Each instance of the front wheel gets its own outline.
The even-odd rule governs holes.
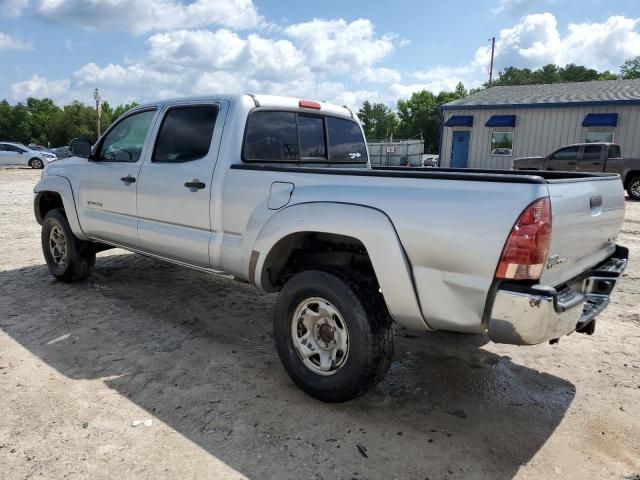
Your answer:
[[[44,167],[44,163],[41,159],[37,158],[34,158],[30,160],[29,165],[34,169],[43,169]]]
[[[59,280],[67,282],[72,282],[82,280],[88,277],[94,269],[96,255],[94,246],[88,242],[84,242],[75,237],[62,210],[58,209],[52,209],[46,215],[42,224],[41,240],[44,257],[51,274]]]
[[[286,371],[297,385],[309,395],[327,402],[343,402],[360,396],[380,381],[387,371],[391,362],[393,347],[393,333],[392,322],[381,295],[345,273],[312,270],[297,274],[286,283],[279,295],[274,315],[274,336],[278,353]]]
[[[627,191],[630,198],[634,200],[640,200],[640,176],[636,176],[629,181],[627,185]]]

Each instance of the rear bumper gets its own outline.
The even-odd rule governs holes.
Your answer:
[[[572,280],[558,290],[552,287],[539,286],[527,287],[505,283],[500,286],[495,296],[488,327],[488,334],[493,342],[521,345],[534,345],[558,338],[578,330],[584,330],[609,303],[609,296],[627,264],[628,248],[617,246],[613,255],[600,264]]]

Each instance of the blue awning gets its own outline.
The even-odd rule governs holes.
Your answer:
[[[607,113],[599,114],[591,113],[587,114],[582,123],[582,127],[616,127],[618,119],[618,113]]]
[[[493,115],[485,124],[486,127],[515,127],[516,119],[516,115]]]
[[[473,127],[473,115],[453,115],[445,122],[445,126],[450,127],[454,127],[458,126],[465,127]]]

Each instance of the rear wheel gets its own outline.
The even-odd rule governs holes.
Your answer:
[[[640,200],[640,175],[635,177],[631,178],[627,185],[627,190],[629,197],[635,200]]]
[[[393,335],[392,322],[380,294],[366,287],[345,273],[312,270],[300,273],[291,278],[284,286],[277,301],[274,320],[274,335],[279,356],[286,370],[295,383],[309,395],[327,402],[342,402],[360,396],[380,381],[388,370],[391,361],[393,346]]]
[[[32,166],[30,167],[36,169],[40,169],[44,168],[44,164],[42,160],[38,158],[32,158],[29,162],[29,166]]]
[[[41,237],[42,248],[46,263],[52,275],[61,281],[70,282],[82,280],[88,277],[94,269],[96,255],[94,246],[90,243],[81,241],[74,236],[62,210],[58,209],[52,209],[46,215],[43,222]]]

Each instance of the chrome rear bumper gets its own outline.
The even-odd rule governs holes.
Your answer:
[[[502,284],[495,295],[487,332],[493,342],[521,345],[534,345],[558,338],[571,333],[576,330],[587,330],[594,318],[609,304],[609,296],[627,264],[628,251],[625,247],[617,246],[613,255],[597,266],[572,280],[558,290],[552,287],[536,286],[523,288],[516,284]]]

